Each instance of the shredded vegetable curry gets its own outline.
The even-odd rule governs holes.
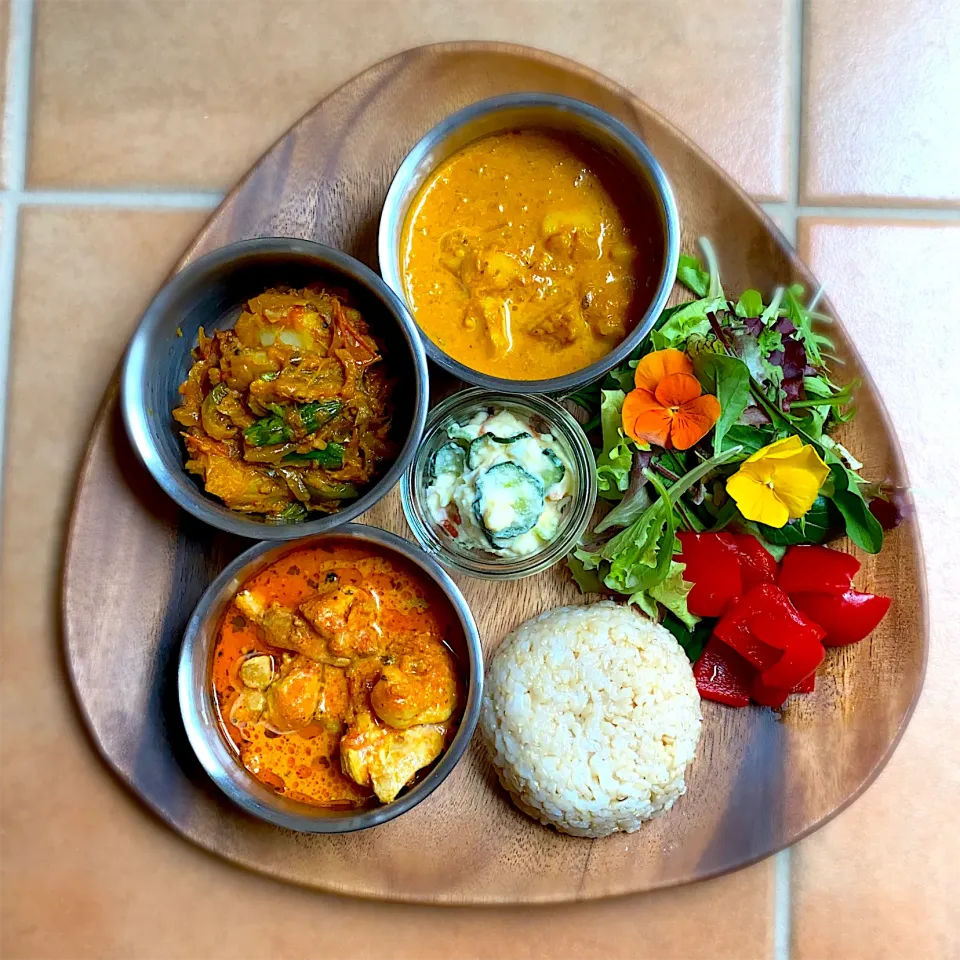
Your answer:
[[[315,286],[302,289],[272,289],[246,302],[234,327],[208,337],[201,328],[192,368],[179,389],[183,402],[172,413],[182,427],[187,453],[186,470],[201,477],[206,491],[222,500],[229,509],[262,516],[267,522],[286,523],[303,521],[311,511],[331,513],[359,495],[395,454],[391,433],[391,383],[380,348],[361,315],[338,294]]]
[[[448,644],[458,627],[452,608],[440,591],[417,571],[394,556],[341,540],[332,540],[323,546],[290,552],[243,584],[221,623],[213,658],[213,690],[223,730],[247,770],[267,787],[294,800],[325,807],[349,809],[393,799],[443,753],[456,728],[462,694],[454,657]]]

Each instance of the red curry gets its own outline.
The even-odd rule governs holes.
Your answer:
[[[212,680],[223,731],[246,768],[265,786],[294,800],[327,807],[352,808],[376,801],[389,802],[443,753],[456,727],[461,692],[455,659],[449,644],[461,629],[446,596],[416,568],[391,554],[345,540],[330,540],[321,546],[289,552],[246,582],[225,613],[215,647]]]

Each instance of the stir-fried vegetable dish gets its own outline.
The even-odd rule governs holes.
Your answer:
[[[378,801],[389,802],[442,754],[456,729],[461,696],[455,660],[448,645],[459,628],[450,605],[439,589],[415,570],[392,555],[346,541],[332,541],[324,546],[290,552],[248,580],[227,609],[219,630],[213,661],[213,690],[223,729],[247,770],[267,787],[293,800],[326,807],[354,808]]]
[[[350,306],[343,295],[313,286],[303,289],[272,289],[246,302],[234,327],[207,336],[201,327],[190,373],[179,388],[183,403],[172,412],[182,426],[187,455],[186,470],[202,478],[205,489],[232,510],[261,515],[269,523],[301,522],[312,512],[331,513],[358,496],[394,455],[391,433],[391,382],[379,345],[359,311]]]

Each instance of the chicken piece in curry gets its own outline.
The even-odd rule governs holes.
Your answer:
[[[456,730],[462,696],[455,658],[449,645],[459,628],[450,604],[434,584],[394,556],[334,539],[322,547],[289,552],[242,585],[220,625],[213,661],[213,690],[224,733],[246,769],[265,786],[291,799],[325,807],[349,809],[392,800],[442,754]]]
[[[615,159],[577,137],[532,129],[490,135],[462,147],[428,177],[412,204],[402,235],[403,283],[420,328],[451,357],[478,371],[501,377],[525,380],[547,379],[582,369],[607,355],[633,328],[651,301],[664,258],[662,228],[650,192]]]
[[[228,508],[276,523],[299,522],[312,512],[333,513],[379,475],[395,453],[391,435],[391,385],[381,350],[360,313],[339,295],[315,286],[302,289],[272,289],[246,302],[233,328],[207,336],[201,327],[191,370],[179,389],[183,401],[172,413],[181,426],[187,452],[186,469],[202,479],[206,491],[222,500]]]

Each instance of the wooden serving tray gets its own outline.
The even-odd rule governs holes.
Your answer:
[[[212,577],[248,542],[215,533],[180,512],[165,498],[134,457],[119,422],[115,386],[110,388],[93,433],[78,487],[65,559],[63,609],[66,655],[86,722],[106,762],[155,812],[185,837],[230,860],[276,877],[327,890],[385,899],[455,903],[514,903],[584,899],[679,884],[742,867],[793,843],[850,803],[878,775],[905,728],[922,683],[927,640],[927,613],[920,545],[914,524],[890,534],[882,555],[864,559],[857,586],[893,596],[890,613],[868,642],[829,652],[813,695],[791,699],[782,718],[766,708],[730,709],[705,701],[703,738],[688,777],[688,792],[667,815],[632,834],[591,841],[559,835],[521,814],[501,791],[477,738],[450,778],[427,801],[388,825],[345,836],[308,836],[272,827],[241,814],[208,780],[186,744],[176,699],[175,658],[187,617]],[[661,161],[674,187],[683,225],[682,250],[692,251],[700,234],[714,241],[727,291],[773,288],[799,279],[811,292],[818,286],[768,218],[694,145],[623,88],[573,63],[530,49],[498,44],[449,44],[415,49],[379,64],[342,87],[309,113],[269,151],[225,200],[176,268],[227,242],[283,234],[340,246],[375,267],[375,235],[385,189],[406,152],[424,132],[448,114],[478,99],[509,92],[545,91],[572,96],[604,108],[638,132]],[[487,655],[522,620],[552,606],[583,601],[563,567],[507,585],[456,577],[477,618]],[[838,348],[848,363],[843,375],[863,377],[859,416],[840,438],[865,462],[867,476],[907,483],[899,447],[862,361],[837,327]],[[408,536],[396,490],[361,519]]]

